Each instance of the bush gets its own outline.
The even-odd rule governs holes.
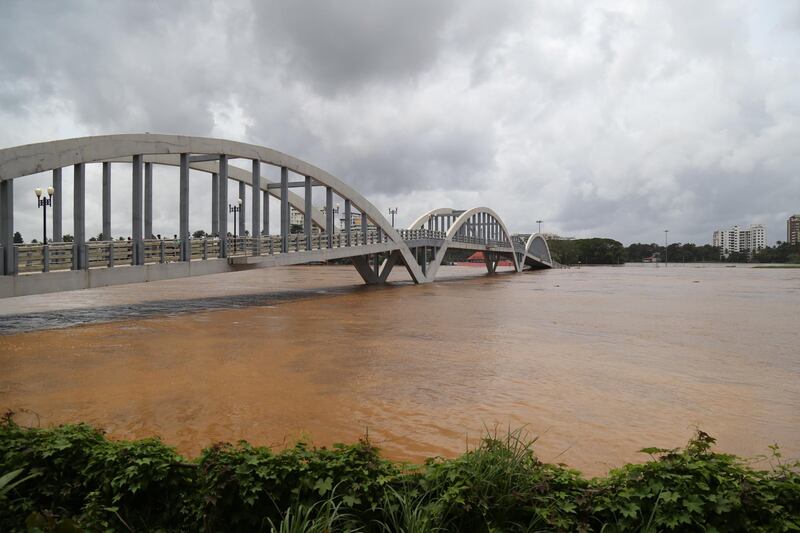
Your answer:
[[[188,462],[155,438],[131,442],[108,441],[100,431],[82,424],[42,429],[19,428],[8,415],[0,425],[0,531],[158,530],[163,531],[390,531],[394,532],[451,531],[485,532],[502,531],[788,531],[800,529],[800,474],[797,463],[785,464],[774,447],[770,470],[757,470],[741,459],[712,451],[713,438],[700,431],[683,450],[645,449],[654,459],[644,464],[624,466],[601,478],[586,480],[575,470],[540,462],[532,450],[534,442],[519,431],[485,437],[479,447],[453,459],[431,459],[421,466],[398,465],[383,459],[368,441],[319,449],[301,443],[280,453],[247,444],[219,444],[204,450],[198,459]]]

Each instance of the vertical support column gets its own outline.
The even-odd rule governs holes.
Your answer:
[[[333,241],[334,225],[333,200],[333,195],[332,188],[328,186],[326,189],[326,226],[325,231],[327,235],[328,248],[332,248]]]
[[[262,206],[264,209],[264,235],[269,235],[269,192],[264,190],[264,205]]]
[[[218,236],[219,234],[219,177],[218,173],[212,173],[211,178],[212,187],[211,196],[211,209],[212,219],[211,232],[212,236]]]
[[[228,156],[222,153],[219,158],[218,199],[218,221],[220,249],[220,257],[227,257],[227,237],[228,229],[227,225],[228,197]]]
[[[352,245],[352,240],[351,242],[352,234],[352,207],[350,199],[345,199],[345,223],[346,245],[348,247]]]
[[[16,274],[17,268],[15,258],[13,238],[14,230],[13,195],[14,197],[13,184],[13,179],[7,179],[0,182],[0,244],[2,247],[2,254],[0,254],[0,270],[3,274],[8,275]]]
[[[111,231],[111,162],[103,162],[102,167],[102,240],[108,241],[112,240]]]
[[[284,253],[288,252],[288,239],[290,222],[288,196],[288,167],[281,167],[281,196],[280,200],[281,204],[280,216],[281,220],[281,252]]]
[[[251,200],[252,204],[251,206],[252,210],[251,231],[252,236],[255,240],[255,244],[254,251],[255,255],[260,255],[261,245],[261,203],[260,174],[260,160],[254,159],[252,162],[252,181],[251,192],[252,196]]]
[[[246,184],[243,182],[239,182],[238,191],[238,199],[242,200],[239,211],[238,216],[238,223],[239,225],[238,230],[241,237],[245,237],[246,227],[246,207],[245,203],[246,197]]]
[[[362,237],[364,240],[363,244],[367,245],[367,240],[368,224],[366,212],[363,209],[361,212],[361,229]]]
[[[73,269],[78,270],[82,270],[86,268],[85,254],[84,252],[86,244],[85,225],[85,169],[84,164],[75,164],[73,172],[73,238]]]
[[[63,240],[62,217],[62,200],[63,196],[62,177],[62,168],[53,169],[52,177],[53,181],[54,194],[52,202],[53,212],[52,211],[53,221],[53,233],[52,242],[60,242]]]
[[[304,231],[306,238],[306,249],[311,251],[312,247],[312,200],[312,178],[306,175],[304,185]]]
[[[132,159],[132,236],[133,256],[132,265],[144,265],[144,249],[142,237],[143,233],[143,214],[142,210],[143,204],[143,155],[134,155]]]
[[[179,195],[179,218],[181,261],[191,261],[191,250],[189,226],[189,153],[181,153],[180,158]]]
[[[144,239],[150,239],[153,235],[152,223],[153,211],[153,187],[152,182],[153,178],[152,173],[152,163],[148,162],[144,164]]]

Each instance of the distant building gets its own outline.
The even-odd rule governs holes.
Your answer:
[[[352,231],[361,231],[362,218],[362,214],[359,212],[351,212],[351,227]],[[377,226],[373,223],[367,219],[368,222],[367,229],[368,232],[372,232],[377,230]],[[340,226],[341,230],[345,230],[346,218],[347,217],[343,216],[340,219]]]
[[[797,245],[800,241],[800,215],[797,214],[790,217],[787,221],[787,237],[786,242],[792,245]]]
[[[575,237],[567,236],[561,236],[557,234],[552,233],[548,233],[544,232],[546,233],[542,233],[542,237],[544,237],[546,241],[547,240],[575,240]]]
[[[290,206],[290,232],[295,233],[301,233],[304,226],[304,214],[300,211],[292,206]],[[312,224],[312,234],[318,234],[321,230],[316,226]]]
[[[753,224],[747,229],[742,229],[737,225],[727,230],[718,230],[713,233],[712,241],[712,245],[719,248],[723,257],[728,257],[731,253],[738,252],[747,252],[751,256],[755,252],[766,247],[766,230],[764,225],[758,224]]]

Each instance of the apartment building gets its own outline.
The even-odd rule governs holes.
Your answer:
[[[720,248],[722,257],[726,257],[735,252],[748,252],[750,255],[766,246],[766,230],[764,225],[758,224],[751,224],[747,229],[743,229],[736,225],[729,229],[714,231],[712,238],[712,245]]]
[[[797,214],[790,217],[787,221],[787,235],[786,242],[792,245],[797,245],[800,241],[800,214]]]

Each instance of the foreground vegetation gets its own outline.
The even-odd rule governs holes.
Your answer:
[[[317,450],[302,443],[278,453],[244,443],[216,445],[205,450],[197,460],[188,461],[154,438],[129,443],[110,441],[99,431],[84,424],[45,429],[21,428],[7,417],[0,427],[0,531],[152,530],[173,531],[273,531],[278,532],[375,531],[400,532],[445,531],[660,531],[667,530],[744,531],[797,531],[800,527],[800,474],[797,464],[782,464],[777,449],[773,450],[769,470],[757,470],[737,457],[712,451],[713,438],[699,431],[683,450],[645,449],[652,461],[615,470],[605,477],[588,480],[572,469],[540,462],[520,432],[487,436],[479,447],[453,460],[436,459],[416,468],[389,462],[367,441]]]

